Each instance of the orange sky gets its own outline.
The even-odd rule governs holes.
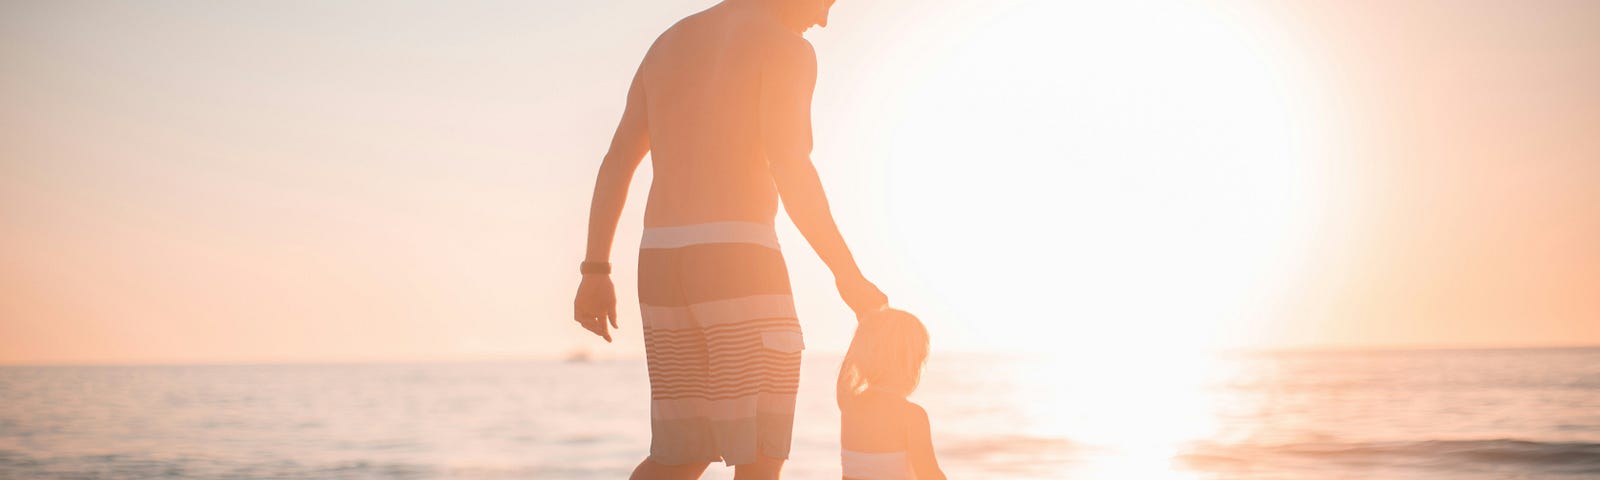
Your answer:
[[[1343,162],[1362,179],[1356,199],[1361,209],[1336,265],[1328,265],[1307,293],[1312,314],[1324,317],[1298,335],[1341,343],[1520,345],[1525,344],[1592,344],[1600,340],[1600,112],[1600,20],[1600,5],[1582,1],[1521,2],[1403,2],[1370,11],[1342,8],[1335,2],[1307,3],[1292,16],[1318,41],[1318,51],[1339,68],[1334,76],[1355,116],[1358,134]]]
[[[1039,347],[1056,335],[1113,345],[1220,330],[1216,345],[1313,346],[1456,346],[1597,344],[1600,336],[1600,88],[1600,3],[1453,1],[1255,3],[1221,0],[1187,8],[1143,11],[1111,2],[1065,6],[1042,0],[841,0],[829,28],[811,33],[822,61],[816,108],[819,168],[862,266],[896,301],[928,319],[936,348],[982,350]],[[603,355],[640,355],[631,269],[647,174],[641,174],[616,247],[624,330],[617,346],[600,347],[568,321],[593,176],[636,61],[660,29],[710,1],[197,3],[168,1],[79,3],[37,0],[0,5],[0,9],[0,363],[461,359],[559,355],[585,344]],[[842,349],[850,322],[823,268],[791,227],[781,229],[812,349]]]

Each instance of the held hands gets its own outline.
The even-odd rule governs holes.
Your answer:
[[[855,313],[858,320],[887,306],[887,296],[872,283],[859,274],[836,277],[836,285],[843,300]]]
[[[608,328],[617,328],[616,298],[613,285],[609,275],[597,274],[585,274],[582,278],[574,303],[574,318],[580,325],[604,339],[608,342],[612,341]]]

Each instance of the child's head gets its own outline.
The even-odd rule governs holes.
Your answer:
[[[842,364],[838,381],[838,395],[843,399],[860,394],[868,390],[900,396],[908,396],[917,388],[929,349],[929,338],[925,327],[919,319],[907,312],[897,309],[887,308],[861,319]]]

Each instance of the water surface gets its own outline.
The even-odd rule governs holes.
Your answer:
[[[967,355],[936,355],[916,399],[931,412],[940,459],[953,478],[1192,479],[1425,479],[1600,478],[1600,348],[1228,354],[1198,358],[1126,358],[1095,361]],[[649,447],[647,385],[643,361],[615,360],[586,363],[542,362],[330,365],[0,367],[0,478],[55,479],[233,478],[334,479],[623,479]],[[836,357],[807,356],[793,454],[785,478],[839,478],[837,422],[831,391]],[[713,467],[707,478],[731,478],[731,470]]]

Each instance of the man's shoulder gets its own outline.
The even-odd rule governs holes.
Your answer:
[[[815,59],[815,51],[811,43],[800,34],[786,28],[774,21],[760,17],[742,16],[711,10],[706,10],[681,19],[663,31],[652,44],[652,51],[659,48],[676,49],[674,38],[704,38],[710,36],[721,39],[720,43],[691,42],[692,48],[724,48],[735,46],[763,57],[793,59]]]
[[[798,72],[815,71],[816,55],[813,45],[802,36],[791,31],[785,31],[780,34],[773,35],[765,45],[765,50],[762,56],[768,60],[769,65],[776,66],[780,70],[792,72]]]
[[[815,50],[813,45],[802,35],[789,31],[784,31],[773,40],[773,47],[776,53],[804,58],[815,58]]]
[[[815,56],[812,44],[801,35],[768,18],[758,17],[732,19],[730,40],[735,41],[754,49],[764,56],[795,57]]]

